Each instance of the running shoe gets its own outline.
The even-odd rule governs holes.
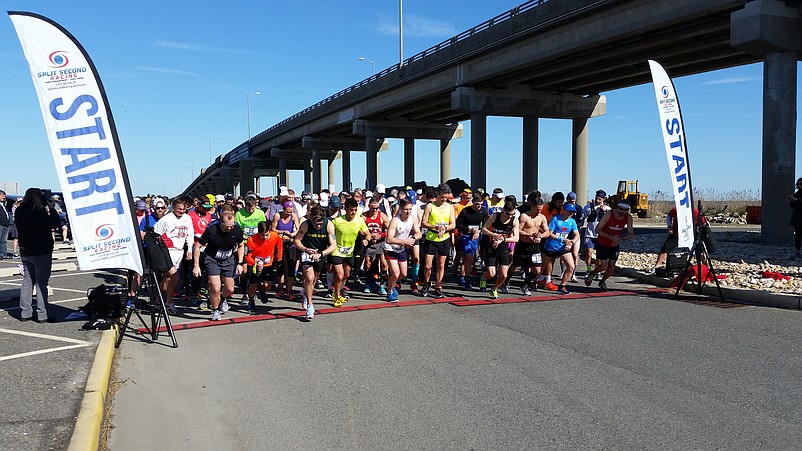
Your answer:
[[[391,302],[393,303],[398,302],[398,295],[397,291],[394,290],[387,294],[387,301]]]
[[[459,285],[464,286],[465,286],[466,282],[466,280],[464,276],[460,276],[458,280]]]
[[[507,294],[509,293],[509,289],[507,284],[506,283],[502,285],[499,290],[502,294]]]
[[[593,276],[592,273],[589,273],[585,276],[584,281],[585,286],[591,286],[593,280]]]
[[[531,291],[529,287],[525,282],[521,287],[522,294],[525,296],[531,296]]]
[[[575,275],[572,275],[570,279],[570,282],[578,283],[579,281]]]
[[[250,301],[248,294],[243,294],[243,296],[240,302],[240,305],[248,305]]]
[[[307,299],[305,294],[302,294],[302,307],[305,311],[307,309],[308,303]]]
[[[472,290],[473,288],[470,278],[466,278],[464,283],[463,286],[466,290]]]
[[[321,290],[325,289],[325,286],[322,281],[318,280],[317,281],[315,285],[315,288],[319,290]]]
[[[423,297],[428,297],[428,293],[430,288],[430,284],[426,282],[420,290],[420,295],[425,296]]]
[[[499,295],[497,290],[495,289],[491,289],[490,294],[491,299],[499,299]]]
[[[365,284],[363,288],[363,293],[371,293],[371,289],[369,284]]]
[[[201,311],[209,311],[209,305],[207,301],[203,301],[199,304],[198,309]]]
[[[211,321],[219,321],[222,319],[222,315],[220,311],[219,310],[215,310],[212,312]]]
[[[481,278],[479,283],[479,287],[480,291],[485,292],[487,288],[487,281],[483,278]]]
[[[329,289],[326,294],[325,297],[325,298],[329,299],[333,298],[333,289]]]
[[[420,293],[417,282],[413,282],[410,287],[411,287],[412,294],[417,295],[421,294]]]
[[[546,289],[550,291],[557,291],[558,289],[558,288],[553,282],[549,281],[545,286]]]
[[[567,290],[565,285],[560,285],[557,291],[558,294],[568,295],[571,294],[570,291]]]
[[[306,320],[310,320],[314,318],[315,309],[313,304],[308,302],[305,308],[306,314]]]
[[[219,306],[219,310],[223,313],[226,313],[230,308],[228,303],[227,300],[223,299],[220,304]]]
[[[343,303],[345,299],[343,297],[334,295],[336,296],[333,297],[333,306],[336,308],[342,307]]]
[[[438,299],[442,299],[446,297],[447,296],[443,293],[441,288],[435,288],[434,292],[432,297]]]
[[[178,312],[173,302],[171,302],[166,304],[166,306],[169,313],[173,315],[177,315],[178,313]]]
[[[600,281],[598,285],[602,292],[603,291],[609,291],[608,287],[607,286],[605,281]]]
[[[248,313],[251,314],[255,314],[255,301],[253,300],[249,300],[248,307]]]
[[[265,291],[263,291],[259,293],[260,301],[263,304],[267,304],[265,303],[269,302],[269,294]]]
[[[379,290],[381,295],[386,295],[387,293],[386,289],[384,285],[380,285]]]

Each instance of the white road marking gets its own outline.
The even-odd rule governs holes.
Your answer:
[[[86,290],[71,289],[65,288],[59,288],[51,286],[50,287],[51,289],[55,291],[64,291],[78,293],[86,293]],[[20,283],[8,282],[4,281],[0,281],[0,284],[15,286],[22,286],[22,284]]]
[[[66,303],[79,301],[88,302],[88,300],[85,296],[83,297],[75,298],[57,301],[48,301],[48,304],[62,304]],[[15,307],[10,307],[3,310],[9,311],[16,310],[20,310],[20,309],[19,305]]]
[[[0,333],[7,333],[32,337],[72,343],[71,345],[44,349],[6,356],[0,356],[0,361],[8,360],[47,353],[84,347],[91,346],[92,343],[80,340],[64,337],[14,330],[0,328]]]

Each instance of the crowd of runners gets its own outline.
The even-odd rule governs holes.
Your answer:
[[[481,189],[465,188],[455,194],[448,184],[416,189],[405,187],[390,189],[379,183],[374,189],[297,194],[286,187],[280,187],[278,196],[263,198],[252,192],[238,198],[229,193],[171,200],[155,196],[133,199],[142,234],[151,229],[166,243],[172,267],[158,274],[169,312],[176,314],[175,299],[190,302],[201,311],[211,311],[211,320],[219,320],[235,301],[255,314],[257,301],[265,304],[271,296],[301,303],[307,319],[313,319],[316,301],[330,302],[336,308],[349,301],[349,291],[356,290],[381,296],[389,302],[398,302],[399,292],[444,299],[443,282],[448,276],[464,290],[479,290],[494,299],[514,288],[526,296],[539,289],[569,295],[571,282],[592,285],[595,279],[600,289],[607,291],[606,280],[614,273],[620,242],[634,236],[629,204],[606,205],[606,193],[600,189],[586,206],[576,205],[576,194],[555,192],[547,202],[536,189],[526,194],[520,205],[514,195],[506,195],[500,187],[487,194]],[[136,297],[141,277],[133,275],[129,296]],[[577,273],[581,248],[585,270]]]

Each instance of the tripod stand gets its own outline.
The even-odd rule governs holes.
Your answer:
[[[171,320],[155,273],[146,265],[140,289],[146,288],[148,293],[148,300],[145,308],[139,308],[136,302],[129,302],[126,308],[125,319],[120,333],[119,333],[115,347],[119,347],[132,315],[136,314],[140,321],[148,330],[151,336],[151,341],[157,340],[159,336],[159,329],[163,320],[169,335],[172,341],[172,347],[177,348],[178,346],[172,326]],[[141,315],[140,310],[149,310],[150,316],[150,327],[148,328],[147,323]]]
[[[705,239],[708,233],[708,223],[703,213],[701,200],[699,201],[696,214],[694,220],[694,233],[695,233],[693,246],[688,255],[684,271],[680,274],[675,297],[679,297],[680,291],[689,283],[691,283],[696,294],[702,294],[703,287],[707,282],[708,277],[712,277],[715,282],[717,290],[722,302],[725,301],[718,279],[715,269],[709,255]],[[690,268],[696,267],[696,280],[692,280]],[[691,262],[695,257],[696,263]]]

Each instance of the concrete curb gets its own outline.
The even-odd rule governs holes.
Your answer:
[[[781,294],[752,290],[737,289],[722,287],[722,293],[726,301],[737,303],[787,309],[802,309],[802,296]],[[624,276],[639,280],[656,286],[669,287],[673,279],[671,280],[653,275],[647,275],[640,271],[630,268],[618,268],[619,273]],[[714,283],[707,283],[703,289],[702,294],[718,298],[718,292]]]
[[[67,451],[95,451],[99,448],[100,433],[103,420],[105,403],[115,349],[115,344],[118,332],[117,326],[103,332],[96,351],[96,355],[86,383],[85,393],[72,436]]]

